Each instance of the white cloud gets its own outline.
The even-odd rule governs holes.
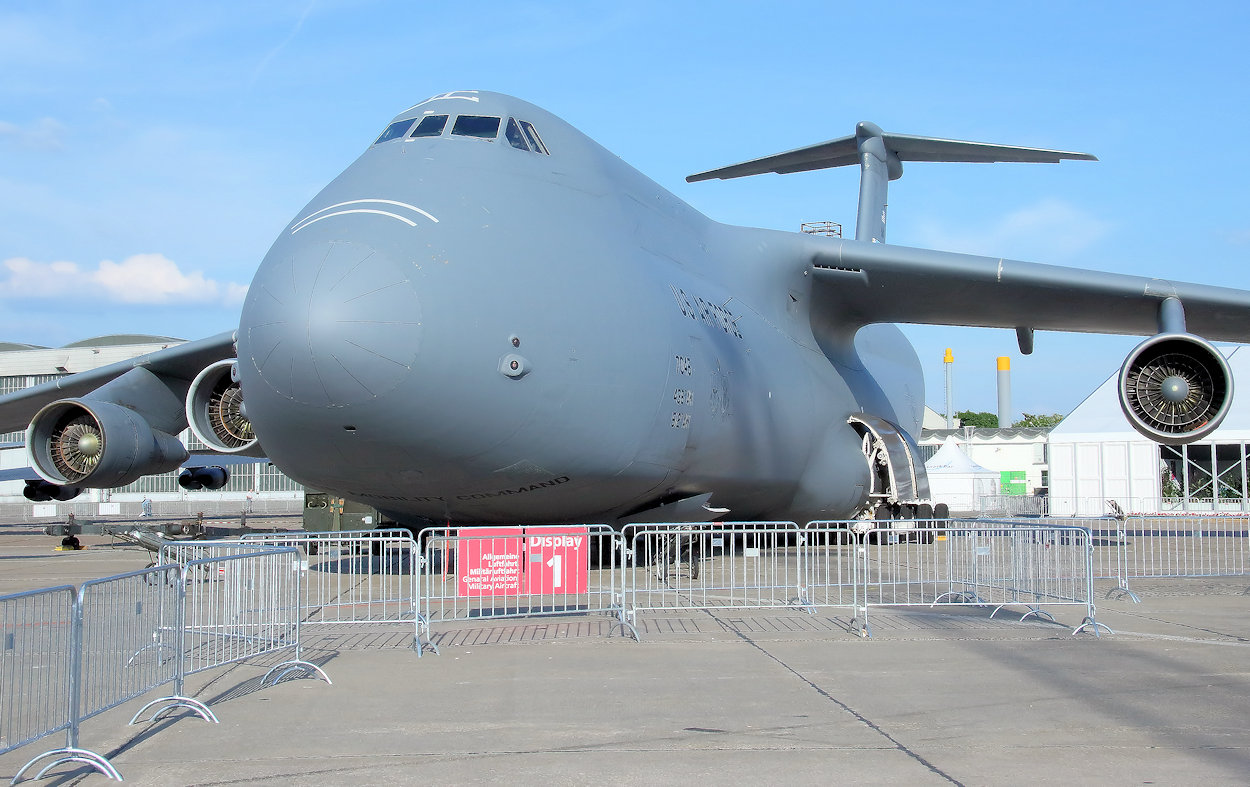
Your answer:
[[[10,122],[0,121],[0,138],[7,138],[21,147],[32,150],[55,151],[63,148],[62,138],[65,131],[65,126],[53,118],[45,117],[26,128]]]
[[[1070,255],[1088,248],[1108,233],[1110,224],[1080,211],[1062,200],[1044,199],[1036,204],[1013,211],[987,226],[955,230],[931,221],[922,223],[917,232],[927,246],[937,249],[995,256],[1010,255],[1012,249],[1019,249],[1031,254],[1051,259]]]
[[[63,298],[68,294],[88,293],[104,302],[128,304],[159,304],[182,303],[237,305],[242,301],[248,287],[232,282],[220,282],[206,277],[201,271],[183,272],[175,262],[160,254],[137,254],[118,262],[103,260],[93,269],[85,269],[76,263],[67,261],[39,262],[20,257],[7,259],[0,266],[0,298],[19,299]]]

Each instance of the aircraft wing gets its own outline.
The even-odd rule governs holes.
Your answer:
[[[0,433],[26,429],[32,418],[42,407],[56,400],[83,396],[135,368],[145,368],[162,377],[183,379],[189,382],[202,370],[212,362],[235,357],[233,332],[226,332],[215,336],[178,345],[173,347],[87,371],[70,375],[0,397]]]
[[[1039,330],[1139,335],[1152,335],[1164,330],[1161,310],[1164,299],[1175,298],[1183,305],[1186,330],[1208,340],[1250,342],[1250,291],[994,258],[873,243],[813,238],[814,307],[854,327],[882,322],[1013,328],[1021,333],[1022,350],[1027,352],[1024,335]]]

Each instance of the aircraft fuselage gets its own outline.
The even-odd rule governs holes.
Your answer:
[[[861,411],[881,416],[916,434],[923,405],[921,368],[910,346],[893,325],[862,328],[852,346],[831,327],[836,316],[811,314],[808,236],[714,223],[561,120],[527,103],[492,93],[465,93],[430,99],[395,119],[449,116],[441,134],[377,142],[311,201],[281,234],[257,271],[243,309],[238,337],[240,375],[247,411],[267,455],[296,481],[356,498],[404,519],[488,523],[608,521],[679,498],[705,494],[734,519],[843,518],[865,505],[869,480],[860,436],[846,420]],[[497,138],[452,133],[459,116],[500,119]],[[531,123],[546,151],[510,145],[509,120]]]

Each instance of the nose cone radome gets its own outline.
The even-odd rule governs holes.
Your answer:
[[[422,317],[419,299],[407,271],[385,254],[364,243],[349,241],[318,241],[270,254],[254,279],[242,311],[239,336],[240,364],[249,364],[271,391],[295,402],[316,407],[342,407],[369,402],[393,389],[411,371],[419,349]]]

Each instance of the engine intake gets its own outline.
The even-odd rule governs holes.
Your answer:
[[[235,361],[228,359],[211,364],[199,373],[188,390],[186,401],[186,417],[193,434],[202,442],[219,453],[262,456],[263,452],[259,445],[251,422],[246,415]]]
[[[1119,377],[1119,398],[1124,413],[1135,429],[1150,439],[1167,444],[1183,444],[1199,439],[1216,429],[1230,410],[1233,391],[1232,375],[1224,356],[1209,343],[1199,337],[1182,333],[1167,333],[1151,337],[1134,349],[1122,366]]]
[[[145,475],[173,470],[187,458],[188,452],[176,437],[152,428],[139,413],[116,403],[83,399],[64,399],[47,405],[34,416],[26,432],[27,455],[31,465],[40,476],[54,485],[99,488],[123,487]]]

